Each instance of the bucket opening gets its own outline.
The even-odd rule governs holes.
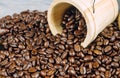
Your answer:
[[[51,15],[51,19],[53,22],[54,23],[51,22],[51,25],[52,23],[55,28],[56,32],[53,32],[53,35],[55,35],[59,33],[60,35],[63,31],[65,26],[70,24],[71,22],[71,26],[73,21],[74,22],[77,23],[73,25],[73,29],[74,31],[70,32],[75,34],[76,33],[78,37],[84,36],[85,39],[87,32],[87,28],[86,23],[83,16],[82,15],[80,11],[71,4],[63,2],[61,3],[60,3],[54,6],[54,7],[51,12],[52,12]],[[64,20],[65,22],[64,17],[68,17],[65,15],[68,11],[70,11],[71,8],[71,12],[72,11],[76,13],[75,15],[77,16],[73,16],[73,19],[71,15],[69,20],[68,18],[69,21],[66,20],[66,25],[63,23],[65,23]],[[84,28],[86,30],[80,29],[80,26],[84,25],[83,24],[85,25]],[[72,27],[69,31],[69,27],[67,27],[69,32],[71,29],[72,31]],[[80,22],[79,20],[82,18],[82,19]],[[81,23],[82,25],[78,25]],[[84,35],[82,34],[84,31]],[[68,21],[69,23],[67,23]],[[82,41],[84,41],[83,39]]]

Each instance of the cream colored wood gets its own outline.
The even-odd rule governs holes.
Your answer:
[[[56,35],[58,33],[62,34],[62,30],[61,23],[64,12],[71,6],[73,6],[77,8],[82,14],[86,22],[87,26],[87,34],[85,39],[83,43],[80,44],[84,47],[87,47],[97,36],[104,28],[114,21],[118,14],[118,5],[117,0],[96,0],[94,7],[95,5],[95,13],[93,13],[93,0],[54,0],[50,7],[48,11],[48,23],[51,31],[53,35]]]
[[[120,31],[120,12],[118,18],[118,23],[119,29]]]

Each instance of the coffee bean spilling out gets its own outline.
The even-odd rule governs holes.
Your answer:
[[[80,44],[84,39],[86,35],[86,30],[87,32],[86,25],[84,19],[80,13],[76,8],[73,7],[68,10],[64,13],[62,24],[61,24],[63,28],[63,32],[61,35],[59,34],[55,36],[52,35],[49,28],[47,21],[47,11],[43,12],[40,12],[36,10],[31,12],[29,10],[21,12],[20,14],[13,14],[13,16],[7,16],[0,19],[0,30],[0,77],[13,78],[120,78],[120,32],[118,29],[117,20],[113,23],[109,25],[106,29],[98,35],[97,39],[86,48],[81,47]]]

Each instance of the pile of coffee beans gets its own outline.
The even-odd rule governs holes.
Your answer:
[[[120,32],[118,28],[117,21],[116,21],[108,26],[104,31],[100,33],[94,42],[90,44],[87,48],[84,48],[80,46],[81,42],[84,41],[85,36],[87,31],[86,26],[84,19],[80,13],[76,8],[72,7],[66,11],[63,17],[62,25],[63,29],[63,33],[58,35],[54,36],[51,34],[47,20],[47,11],[43,12],[40,12],[36,10],[31,12],[29,10],[21,12],[20,14],[13,14],[13,16],[9,16],[9,15],[0,19],[0,77],[7,78],[119,78],[120,76]]]

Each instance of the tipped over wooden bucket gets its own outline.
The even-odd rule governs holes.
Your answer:
[[[94,4],[94,7],[95,11],[93,14],[93,1],[95,0],[54,0],[50,7],[48,11],[48,23],[51,31],[53,35],[55,35],[59,33],[60,35],[62,32],[62,25],[61,27],[62,18],[65,12],[69,7],[73,6],[75,7],[80,11],[84,18],[86,22],[87,26],[87,34],[85,40],[81,44],[84,48],[88,46],[97,36],[103,29],[115,20],[118,14],[118,5],[117,0],[96,0]]]

